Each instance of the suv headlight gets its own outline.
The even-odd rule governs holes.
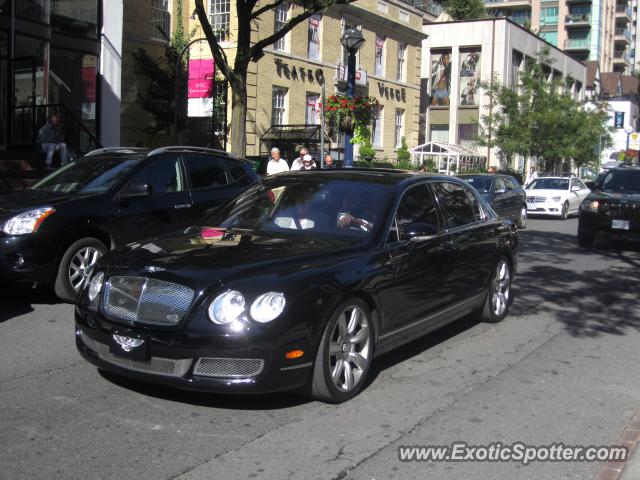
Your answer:
[[[220,325],[225,325],[229,324],[240,317],[245,309],[245,300],[242,294],[237,291],[229,290],[216,297],[211,303],[208,308],[208,315],[211,321]]]
[[[104,272],[97,272],[92,278],[89,284],[87,295],[90,302],[92,302],[97,298],[100,293],[103,286],[104,280]]]
[[[278,317],[282,312],[286,304],[285,296],[281,293],[275,292],[268,292],[261,295],[255,300],[251,306],[250,313],[251,317],[257,322],[262,323],[266,323],[271,321]]]
[[[55,212],[54,207],[42,207],[19,214],[6,221],[2,228],[3,232],[9,235],[21,235],[35,233],[46,218]]]
[[[584,211],[591,212],[597,212],[599,207],[599,201],[597,200],[593,200],[587,199],[582,202],[580,209]]]

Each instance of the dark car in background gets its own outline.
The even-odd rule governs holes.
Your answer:
[[[474,187],[485,199],[493,208],[499,216],[516,221],[519,228],[525,228],[527,220],[527,207],[525,191],[518,181],[512,176],[496,174],[464,174],[458,176]]]
[[[587,183],[588,187],[592,190],[582,202],[580,206],[578,226],[578,242],[581,247],[591,247],[597,237],[613,240],[640,241],[640,168],[634,167],[610,168],[596,183]]]
[[[258,180],[249,162],[233,158],[225,152],[192,147],[167,147],[150,151],[145,149],[123,148],[100,149],[51,173],[27,190],[0,196],[0,280],[25,280],[52,284],[60,299],[72,301],[98,258],[110,249],[151,236],[185,228],[196,223],[210,209],[227,201]]]
[[[83,357],[102,369],[134,379],[188,389],[237,393],[257,393],[304,387],[315,398],[330,402],[347,401],[364,386],[373,358],[472,312],[488,322],[498,322],[507,315],[512,299],[511,281],[517,266],[518,231],[513,222],[500,219],[475,191],[458,178],[387,170],[360,170],[354,169],[281,173],[262,180],[194,227],[178,235],[168,235],[112,251],[100,259],[75,308],[77,348]]]

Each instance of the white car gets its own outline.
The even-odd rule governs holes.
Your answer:
[[[531,215],[538,215],[557,216],[562,219],[566,219],[568,215],[578,213],[581,202],[590,192],[582,180],[575,177],[538,177],[526,186],[525,192],[527,197],[527,212]]]

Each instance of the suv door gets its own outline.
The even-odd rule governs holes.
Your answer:
[[[219,206],[228,200],[238,195],[246,186],[244,182],[238,182],[231,174],[226,167],[224,158],[211,155],[185,154],[183,158],[188,178],[191,197],[193,201],[193,207],[190,212],[194,224],[204,215],[206,211]]]
[[[184,212],[189,210],[192,202],[186,187],[181,165],[177,156],[164,156],[157,158],[153,158],[134,174],[117,195],[115,200],[118,206],[118,221],[120,233],[120,244],[154,236],[185,228],[191,224],[191,217]]]
[[[451,247],[448,235],[442,233],[436,203],[425,181],[407,188],[398,205],[390,233],[387,241],[394,273],[393,329],[424,319],[451,301],[451,296],[447,292],[447,279],[452,268]],[[411,230],[421,229],[432,234],[411,240],[407,236]]]
[[[480,203],[471,189],[461,183],[443,180],[430,182],[445,222],[446,231],[451,237],[455,251],[455,259],[447,287],[454,293],[457,300],[461,302],[486,291],[488,280],[493,270],[498,244],[497,238],[494,232],[495,223],[485,220],[485,214],[481,208]]]

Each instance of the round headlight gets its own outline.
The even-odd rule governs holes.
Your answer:
[[[260,295],[253,303],[250,310],[250,315],[256,322],[263,323],[269,322],[278,317],[285,307],[286,301],[284,296],[282,293],[274,292],[267,292],[267,293]]]
[[[585,211],[592,212],[597,212],[599,207],[599,201],[597,200],[593,200],[585,199],[581,205],[581,209]]]
[[[97,272],[92,278],[89,285],[88,292],[88,298],[91,303],[96,299],[100,292],[102,288],[104,279],[104,272]]]
[[[211,321],[218,324],[223,325],[229,324],[235,320],[244,312],[245,304],[245,300],[242,294],[237,291],[229,290],[215,298],[208,308],[208,315]]]

